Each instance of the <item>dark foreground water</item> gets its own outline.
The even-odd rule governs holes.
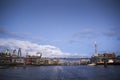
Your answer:
[[[19,67],[13,67],[6,69],[0,69],[0,80],[120,80],[120,66],[109,66],[106,68],[105,68],[102,66],[33,66],[29,67],[25,67],[27,68]]]

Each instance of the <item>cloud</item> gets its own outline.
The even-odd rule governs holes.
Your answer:
[[[23,36],[22,35],[18,35],[18,33],[8,31],[5,27],[0,27],[0,34],[5,36],[18,38],[23,38]]]
[[[27,52],[31,55],[36,55],[37,52],[41,52],[44,58],[45,57],[70,57],[75,56],[73,57],[77,56],[75,57],[81,56],[79,54],[75,55],[77,54],[72,54],[72,55],[69,53],[65,53],[63,52],[58,48],[54,46],[48,45],[41,45],[27,41],[23,41],[14,39],[0,39],[0,44],[1,42],[0,46],[2,47],[6,47],[10,49],[16,49],[21,48],[22,50],[22,55],[23,53],[24,57]]]
[[[4,27],[0,27],[0,34],[8,34],[8,33]]]
[[[110,29],[104,32],[103,35],[107,36],[108,37],[114,37],[118,39],[116,40],[120,40],[120,34],[119,36],[120,32],[119,28],[113,28],[115,29]]]
[[[113,37],[118,35],[118,32],[117,32],[113,30],[110,30],[103,33],[103,34],[109,37]]]
[[[100,31],[94,29],[88,28],[84,29],[83,29],[78,32],[74,33],[71,40],[70,39],[69,43],[79,43],[77,42],[81,43],[79,42],[86,40],[95,39],[99,36],[101,35]]]
[[[99,34],[99,32],[93,29],[84,29],[74,34],[73,37],[78,37],[85,38],[89,38],[94,37]]]
[[[49,42],[53,43],[61,43],[63,41],[59,40],[53,40]]]
[[[119,36],[120,32],[120,31],[119,27],[116,27],[112,29],[101,29],[103,30],[99,29],[95,29],[89,28],[83,29],[78,32],[74,33],[71,40],[70,39],[69,43],[75,43],[79,42],[83,40],[91,40],[89,39],[94,40],[104,37],[109,38],[109,37],[114,38],[118,40],[120,40],[120,34]]]
[[[28,39],[31,40],[32,42],[38,42],[39,43],[40,40],[41,42],[48,42],[49,41],[41,37],[33,37],[33,36],[31,37],[31,33],[28,32],[25,32],[24,33],[22,32],[22,33],[18,33],[18,32],[12,32],[10,31],[4,27],[2,27],[0,26],[0,35],[2,35],[2,37],[8,37],[8,38],[16,38],[16,39]],[[50,41],[49,42],[50,42]]]

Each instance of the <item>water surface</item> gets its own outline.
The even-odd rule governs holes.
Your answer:
[[[120,80],[120,66],[109,66],[106,68],[103,66],[30,66],[25,68],[23,67],[11,67],[7,69],[0,69],[0,80]]]

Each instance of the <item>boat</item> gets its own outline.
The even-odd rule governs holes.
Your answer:
[[[91,63],[86,65],[90,66],[95,66],[97,64],[93,63]]]

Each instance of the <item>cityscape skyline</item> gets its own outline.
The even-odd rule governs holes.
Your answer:
[[[106,52],[106,51],[110,52],[114,52],[120,55],[120,48],[119,50],[120,40],[120,11],[119,6],[120,8],[119,1],[117,0],[86,0],[55,0],[22,0],[18,1],[14,0],[0,0],[0,48],[5,47],[12,49],[16,49],[21,48],[22,51],[24,56],[28,51],[30,54],[34,54],[40,51],[41,52],[43,53],[43,56],[51,56],[55,57],[68,56],[76,57],[83,56],[91,56],[95,53],[94,42],[95,40],[97,45],[98,53]]]

